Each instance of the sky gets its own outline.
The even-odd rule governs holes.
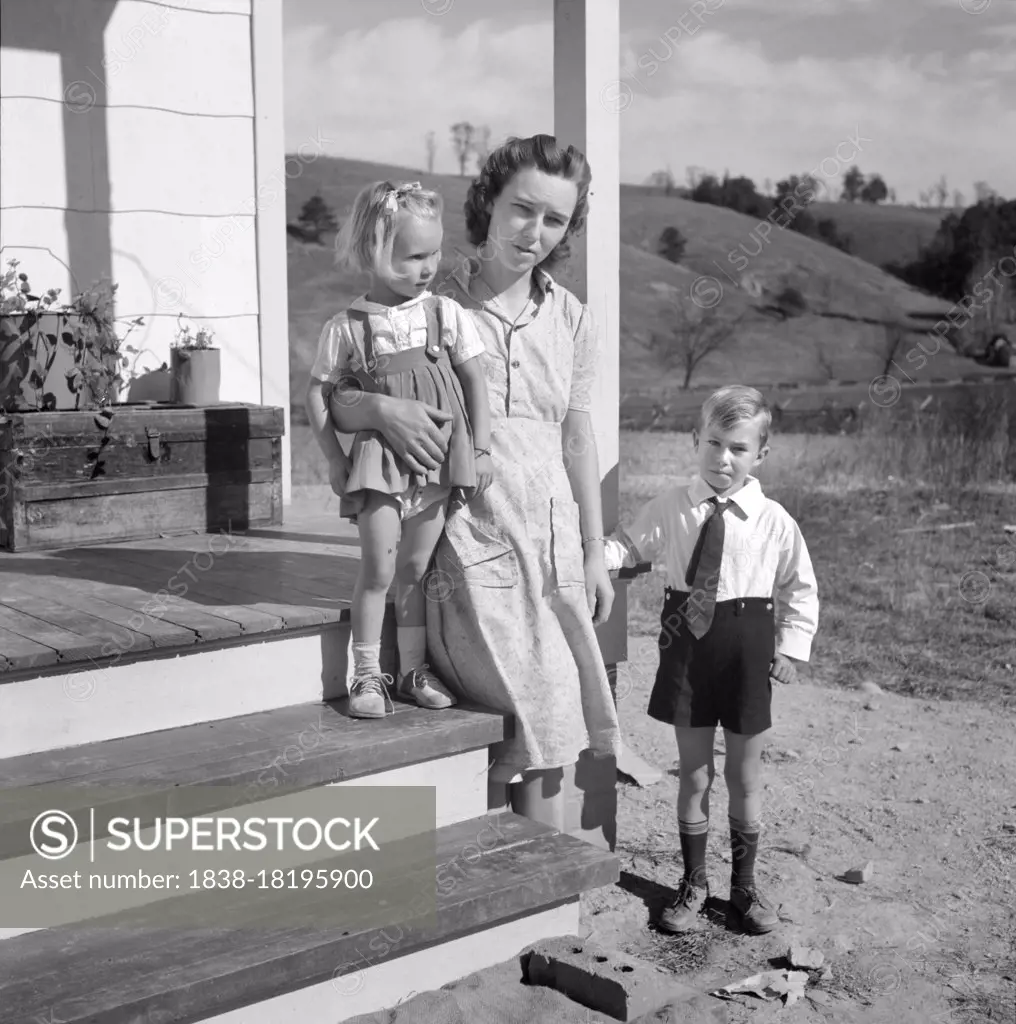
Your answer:
[[[1016,195],[1016,0],[676,0],[622,0],[619,69],[600,89],[600,100],[621,123],[621,181],[637,184],[666,168],[683,184],[690,168],[751,177],[760,188],[792,173],[812,173],[838,198],[843,172],[855,162],[867,176],[879,172],[901,202],[916,201],[944,175],[951,198],[957,188],[970,203],[975,181],[985,181],[1006,198]],[[426,132],[436,133],[435,172],[458,172],[449,127],[459,120],[489,126],[493,144],[513,134],[553,133],[553,0],[286,0],[284,77],[287,151],[313,144],[330,155],[426,168]]]

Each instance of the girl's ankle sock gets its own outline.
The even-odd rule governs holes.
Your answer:
[[[410,671],[423,665],[426,660],[426,626],[397,626],[397,641],[399,660],[399,673],[404,676]]]
[[[380,665],[380,643],[363,643],[353,642],[352,646],[353,662],[353,677],[381,674]]]
[[[706,850],[708,835],[708,818],[698,822],[687,822],[679,819],[679,834],[685,877],[697,888],[707,888],[706,859]]]
[[[751,889],[754,885],[754,869],[761,828],[760,822],[747,822],[730,816],[729,823],[731,840],[732,862],[731,886]]]

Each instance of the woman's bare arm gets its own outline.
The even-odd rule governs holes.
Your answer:
[[[606,566],[603,537],[602,502],[597,452],[590,414],[584,411],[569,410],[564,418],[562,435],[564,460],[574,499],[579,506],[586,582],[586,595],[594,625],[600,625],[608,620],[613,605],[614,589]]]
[[[454,367],[462,387],[475,447],[484,449],[489,447],[491,430],[489,398],[481,357],[474,357]]]
[[[569,410],[564,417],[562,438],[564,459],[574,498],[580,508],[582,538],[603,538],[602,501],[597,452],[590,414],[583,411]],[[602,545],[590,545],[596,549],[602,549]]]

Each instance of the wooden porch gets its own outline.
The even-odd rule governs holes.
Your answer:
[[[98,669],[164,655],[190,653],[195,647],[249,642],[253,636],[266,640],[347,622],[359,558],[359,544],[355,529],[333,513],[320,511],[321,505],[306,501],[287,508],[285,524],[236,532],[174,536],[0,556],[0,683],[56,671]]]

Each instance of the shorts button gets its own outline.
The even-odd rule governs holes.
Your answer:
[[[767,602],[766,607],[767,610],[772,610],[773,606],[772,602]]]

